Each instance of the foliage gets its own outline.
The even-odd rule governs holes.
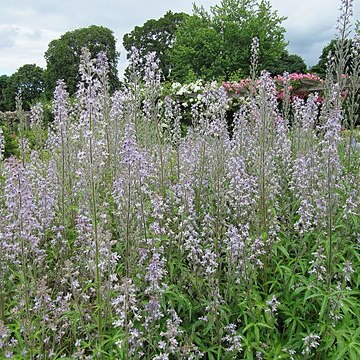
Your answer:
[[[15,111],[15,98],[18,93],[21,93],[22,101],[22,105],[25,110],[29,110],[31,105],[38,99],[41,97],[44,91],[44,70],[36,65],[34,64],[26,64],[21,67],[7,79],[5,77],[5,87],[3,91],[3,107],[8,111]]]
[[[208,18],[193,15],[181,26],[176,34],[176,39],[172,49],[169,53],[172,71],[171,72],[171,77],[173,80],[181,83],[194,81],[199,78],[206,80],[216,80],[225,77],[226,66],[224,57],[222,55],[223,45],[221,35]]]
[[[309,73],[286,73],[285,75],[272,76],[276,87],[276,98],[280,109],[285,98],[285,93],[287,90],[290,103],[292,103],[299,98],[305,99],[311,94],[316,93],[316,101],[321,104],[323,100],[322,96],[323,94],[324,81],[319,76]],[[163,90],[163,96],[169,96],[179,102],[181,113],[181,118],[183,123],[191,124],[191,109],[195,106],[199,105],[204,95],[207,91],[218,89],[221,85],[216,82],[205,82],[201,80],[195,80],[197,81],[183,84],[176,82],[167,85]],[[229,125],[232,125],[232,118],[234,111],[238,111],[241,106],[247,103],[251,93],[252,83],[252,79],[248,78],[238,81],[222,81],[221,86],[226,90],[227,100],[227,113],[226,115],[229,119]]]
[[[8,124],[2,123],[0,125],[1,132],[4,140],[4,147],[3,158],[7,158],[11,156],[18,156],[19,154],[19,149],[18,136],[16,133],[16,127],[10,127]],[[1,157],[0,155],[0,159],[1,161]]]
[[[330,53],[333,57],[334,56],[338,40],[334,39],[324,47],[320,56],[319,59],[318,63],[311,68],[311,72],[315,73],[323,78],[325,78],[327,71],[327,65],[329,61],[329,59]],[[352,40],[346,40],[345,45],[346,47],[350,48],[351,46]],[[351,55],[347,61],[346,66],[348,69],[352,61]]]
[[[223,0],[220,5],[211,8],[209,13],[202,8],[194,7],[194,15],[188,19],[178,29],[173,47],[169,53],[169,57],[172,65],[172,79],[181,82],[192,81],[198,78],[209,80],[225,80],[243,78],[249,74],[250,64],[250,49],[253,37],[259,38],[260,49],[259,70],[264,69],[274,62],[283,52],[285,47],[284,35],[285,29],[280,25],[284,18],[278,16],[276,11],[272,11],[269,1],[239,0]]]
[[[8,110],[7,106],[6,105],[6,90],[8,86],[9,82],[9,76],[5,75],[1,75],[3,76],[0,76],[0,111],[4,111]]]
[[[80,79],[79,74],[80,56],[83,48],[88,48],[94,58],[101,51],[105,52],[110,66],[109,77],[109,82],[110,90],[113,91],[118,88],[117,68],[118,56],[116,49],[116,41],[112,31],[105,27],[93,25],[86,28],[82,28],[67,32],[58,39],[51,41],[45,54],[47,66],[45,76],[47,96],[50,97],[54,90],[58,79],[64,79],[70,94],[74,94],[77,88],[77,84]]]
[[[0,150],[2,146],[1,138],[3,138],[3,144],[4,148],[3,157],[8,158],[14,156],[18,157],[20,154],[22,146],[29,147],[29,150],[42,150],[45,145],[47,134],[47,129],[53,121],[53,116],[52,105],[47,101],[43,99],[32,105],[30,111],[23,111],[21,98],[17,96],[17,110],[12,112],[9,111],[0,113],[0,127],[1,131],[0,138]]]
[[[271,74],[276,75],[280,75],[285,72],[294,73],[306,73],[307,67],[303,59],[299,55],[293,54],[289,54],[287,50],[284,50],[280,57],[273,62],[275,63],[268,65],[267,69]]]
[[[171,65],[168,58],[168,51],[170,50],[175,39],[175,33],[178,28],[186,19],[188,15],[184,13],[173,13],[169,10],[164,16],[157,20],[153,19],[148,20],[141,26],[137,26],[129,33],[124,35],[123,40],[123,46],[129,53],[133,47],[138,49],[140,56],[139,56],[143,63],[145,63],[145,56],[151,52],[155,52],[156,53],[160,63],[160,68],[165,79],[169,77],[171,69]],[[140,63],[137,68],[138,72],[142,73],[143,68]]]

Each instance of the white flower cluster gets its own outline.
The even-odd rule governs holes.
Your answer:
[[[177,82],[173,83],[171,88],[174,94],[177,95],[181,96],[186,95],[190,95],[196,93],[202,93],[204,90],[204,85],[203,80],[199,79],[195,81],[195,82],[183,85]]]
[[[319,345],[320,336],[311,333],[303,338],[304,349],[302,352],[303,355],[309,354],[313,353],[311,352],[316,349],[320,344]]]
[[[186,84],[181,84],[177,82],[172,84],[171,89],[172,95],[183,98],[181,105],[185,108],[196,103],[200,102],[205,91],[212,90],[218,90],[219,86],[216,81],[208,83],[204,83],[200,78],[194,82]]]

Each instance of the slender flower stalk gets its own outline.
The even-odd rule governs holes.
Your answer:
[[[1,163],[4,158],[5,148],[5,139],[3,131],[1,127],[0,128],[0,161]]]
[[[360,34],[357,34],[352,41],[351,56],[353,60],[350,67],[349,72],[347,95],[345,102],[346,104],[346,124],[350,131],[349,140],[347,148],[347,167],[350,168],[351,159],[352,151],[353,153],[354,144],[356,144],[354,133],[355,125],[359,118],[360,77]]]
[[[32,287],[37,278],[35,269],[37,264],[41,266],[44,258],[44,254],[40,247],[40,242],[39,235],[40,225],[37,221],[35,216],[36,208],[28,171],[17,159],[11,159],[6,163],[5,174],[5,188],[7,189],[5,202],[7,207],[7,215],[5,219],[6,228],[5,233],[10,241],[14,242],[13,248],[15,264],[20,274],[19,295],[24,297],[22,304],[25,314],[25,319],[21,319],[23,330],[23,336],[30,358],[34,360],[34,338],[32,337],[33,327],[33,318],[31,314],[31,297]]]
[[[255,36],[252,40],[251,48],[250,69],[250,78],[251,78],[249,90],[250,90],[249,96],[252,97],[255,95],[256,87],[256,81],[258,74],[258,65],[260,52],[259,43],[259,39]]]
[[[29,151],[29,144],[27,138],[23,135],[26,130],[28,126],[27,118],[22,106],[22,98],[21,91],[19,91],[16,96],[16,111],[19,122],[18,130],[19,132],[20,151],[22,160],[23,166],[25,166],[26,158]]]
[[[90,54],[88,50],[84,50],[82,56],[80,66],[80,72],[82,79],[78,91],[78,98],[82,103],[83,109],[81,113],[82,119],[82,125],[85,130],[84,138],[85,136],[88,163],[86,170],[86,176],[88,176],[88,183],[90,196],[89,207],[89,211],[91,215],[92,229],[92,238],[94,245],[94,255],[96,303],[98,345],[100,350],[100,357],[103,357],[101,349],[103,338],[103,314],[104,306],[102,290],[102,281],[100,264],[101,258],[101,237],[99,220],[98,193],[97,191],[101,177],[101,170],[105,163],[104,158],[108,155],[101,150],[107,145],[103,137],[102,127],[99,130],[99,123],[101,115],[100,106],[100,101],[101,97],[99,93],[101,88],[101,84],[95,76],[100,71],[96,66],[96,62],[90,59]],[[97,136],[101,136],[100,140]]]

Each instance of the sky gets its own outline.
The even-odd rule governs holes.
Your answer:
[[[204,6],[205,10],[215,5],[220,4],[221,0],[59,0],[0,0],[0,75],[10,75],[24,64],[35,64],[44,68],[46,64],[44,55],[50,41],[58,38],[65,32],[92,25],[98,25],[107,27],[112,30],[117,41],[117,48],[120,53],[119,68],[120,77],[126,66],[126,53],[122,45],[123,34],[130,32],[136,26],[140,26],[149,19],[157,19],[161,17],[169,10],[173,12],[185,12],[191,14],[193,3]],[[300,55],[309,67],[316,64],[323,48],[334,37],[336,21],[339,14],[340,0],[270,0],[273,10],[277,10],[278,15],[288,17],[282,24],[286,29],[285,39],[290,43],[287,48],[289,52]],[[354,0],[354,21],[360,18],[360,0]]]

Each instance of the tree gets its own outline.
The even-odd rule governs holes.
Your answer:
[[[5,75],[1,75],[3,76],[0,76],[0,111],[4,111],[8,110],[6,106],[6,101],[5,96],[9,81],[9,76]]]
[[[77,29],[66,33],[59,38],[54,40],[49,43],[45,56],[47,67],[45,76],[47,97],[50,97],[55,89],[57,80],[64,79],[70,94],[74,94],[79,80],[79,67],[82,48],[87,47],[90,52],[92,57],[96,57],[99,52],[103,51],[106,53],[109,64],[109,78],[110,88],[113,92],[118,86],[119,82],[117,75],[117,65],[119,53],[116,50],[116,41],[111,30],[101,26],[92,25],[91,27]]]
[[[194,77],[198,77],[208,80],[216,79],[227,80],[235,80],[248,76],[250,67],[250,50],[253,37],[258,37],[260,46],[259,69],[264,69],[271,65],[284,51],[286,44],[284,37],[285,29],[280,25],[285,17],[280,17],[272,9],[269,1],[243,0],[222,0],[221,4],[210,8],[210,13],[201,7],[194,7],[194,15],[186,20],[179,28],[175,36],[175,42],[169,53],[169,57],[172,68],[172,79],[182,82]]]
[[[124,35],[123,40],[123,46],[129,53],[132,47],[138,48],[140,58],[144,61],[145,56],[150,52],[156,52],[158,58],[160,62],[160,68],[165,78],[169,77],[170,68],[168,58],[168,51],[172,46],[175,34],[178,28],[190,15],[183,13],[173,13],[169,10],[164,16],[157,20],[153,19],[148,20],[141,26],[137,26],[129,33]],[[138,71],[142,72],[140,65]]]
[[[279,58],[275,60],[274,64],[269,66],[267,69],[273,75],[277,75],[285,73],[283,72],[294,73],[306,73],[307,67],[304,61],[300,56],[295,54],[291,54],[285,49]]]
[[[29,110],[31,105],[38,99],[40,98],[44,91],[44,70],[40,67],[34,64],[26,64],[21,67],[13,74],[7,79],[7,83],[6,87],[4,91],[4,108],[11,111],[15,110],[15,98],[18,92],[21,92],[22,104],[23,109]]]
[[[169,52],[169,57],[171,72],[171,78],[176,81],[183,82],[190,82],[200,78],[207,79],[221,79],[225,78],[226,71],[228,68],[223,50],[224,46],[220,32],[216,29],[208,18],[194,15],[188,19],[184,25],[180,27],[176,35],[175,43],[173,47]]]
[[[333,56],[336,51],[337,45],[337,39],[334,39],[324,47],[322,51],[322,54],[320,55],[318,63],[311,68],[311,72],[315,73],[321,77],[325,78],[327,70],[327,65],[330,52]],[[348,39],[346,40],[345,41],[345,47],[348,49],[352,48],[351,47],[351,41],[353,40]],[[348,56],[349,55],[346,63],[346,67],[349,67],[352,61],[351,55],[349,52]]]

